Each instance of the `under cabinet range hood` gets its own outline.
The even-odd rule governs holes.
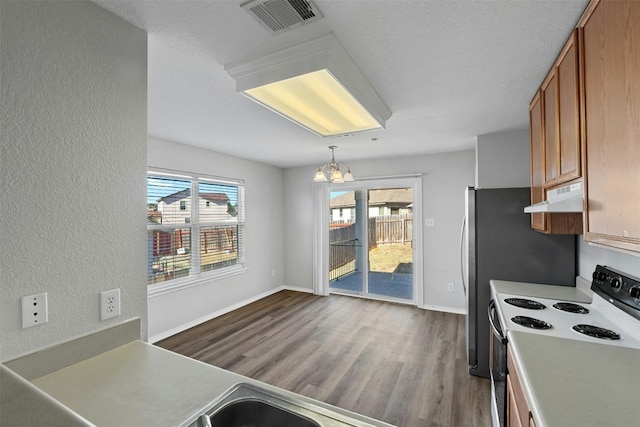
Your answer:
[[[525,213],[549,212],[553,213],[570,212],[583,212],[583,185],[581,182],[560,187],[547,191],[547,200],[527,207],[524,210]]]

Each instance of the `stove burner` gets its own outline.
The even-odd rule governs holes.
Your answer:
[[[547,329],[551,329],[552,325],[544,321],[537,319],[525,316],[517,316],[510,319],[515,323],[522,326],[534,329],[538,329],[540,330]]]
[[[545,305],[539,302],[527,299],[519,298],[508,298],[503,301],[509,304],[513,305],[517,307],[528,309],[537,310],[545,309],[546,307]]]
[[[555,304],[554,303],[553,307],[559,310],[571,313],[580,314],[588,314],[589,310],[581,305],[567,302],[559,302]]]
[[[620,340],[621,336],[617,333],[613,331],[603,328],[591,325],[581,324],[573,326],[573,329],[578,332],[585,335],[596,338],[612,340]]]

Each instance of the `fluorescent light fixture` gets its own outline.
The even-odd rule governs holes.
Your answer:
[[[224,68],[236,81],[236,90],[249,98],[317,134],[325,137],[342,135],[384,128],[387,120],[391,117],[391,112],[339,44],[331,33],[322,37],[253,59],[241,61],[228,65]]]

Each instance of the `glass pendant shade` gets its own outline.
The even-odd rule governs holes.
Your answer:
[[[322,168],[319,168],[315,175],[314,179],[312,180],[315,182],[326,182],[328,181],[326,176],[322,170]]]
[[[350,170],[350,168],[347,168],[347,170],[343,177],[344,182],[350,182],[354,181],[354,178]]]
[[[344,182],[342,174],[338,167],[337,169],[332,170],[331,175],[331,181],[337,183],[342,183]]]

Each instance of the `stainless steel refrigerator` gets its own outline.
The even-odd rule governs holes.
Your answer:
[[[525,207],[530,205],[530,188],[482,189],[467,188],[465,192],[466,212],[461,235],[461,267],[467,302],[467,320],[466,325],[469,374],[489,378],[489,326],[487,312],[490,296],[490,280],[494,279],[569,286],[575,286],[576,270],[576,238],[572,235],[548,235],[531,230],[530,215],[523,212]]]

